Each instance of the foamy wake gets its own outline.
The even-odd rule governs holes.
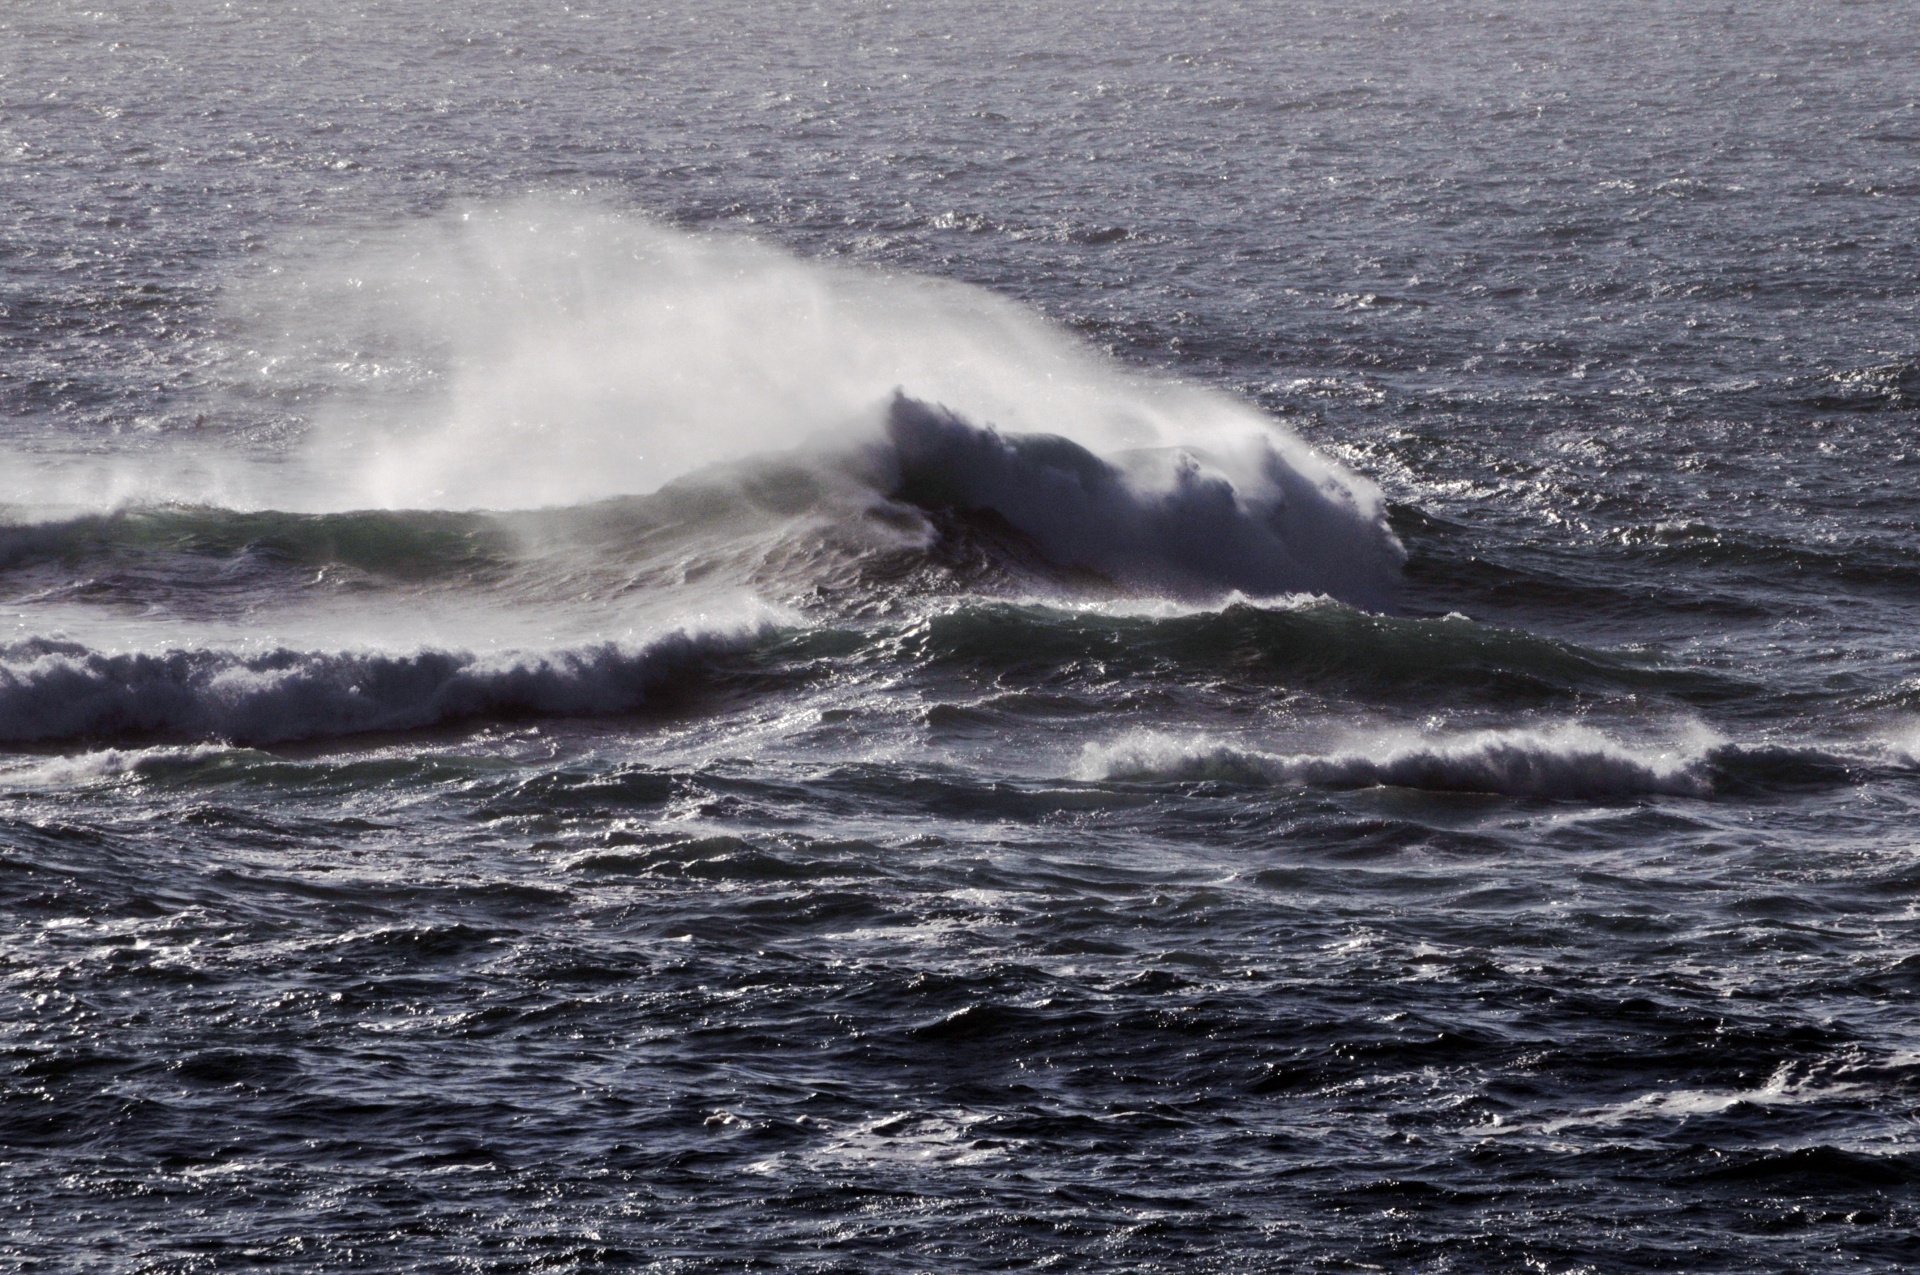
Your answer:
[[[1645,794],[1705,796],[1710,794],[1709,752],[1648,752],[1632,749],[1591,728],[1568,725],[1545,730],[1514,729],[1473,732],[1450,737],[1391,738],[1372,745],[1319,754],[1273,754],[1212,741],[1143,734],[1086,747],[1080,770],[1085,778],[1131,781],[1212,780],[1250,785],[1355,788],[1378,786],[1544,798],[1599,798]]]
[[[108,654],[74,643],[37,640],[0,648],[0,741],[12,743],[153,736],[258,744],[415,728],[468,717],[517,714],[590,715],[632,711],[713,658],[739,651],[753,639],[753,630],[726,632],[674,632],[642,644],[607,643],[557,651],[488,654],[430,648],[405,652],[172,650],[155,653]]]

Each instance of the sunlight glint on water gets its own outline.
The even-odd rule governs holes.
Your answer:
[[[1919,546],[1914,518],[1920,87],[1902,6],[1582,7],[900,6],[234,6],[189,1],[91,10],[31,3],[0,20],[0,995],[0,1254],[23,1269],[589,1270],[1909,1270],[1917,1260],[1914,1138]]]

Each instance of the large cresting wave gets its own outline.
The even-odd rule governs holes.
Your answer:
[[[1093,572],[1129,590],[1188,598],[1318,592],[1370,607],[1387,603],[1402,555],[1378,490],[1251,405],[1218,391],[1130,371],[1030,310],[974,286],[805,259],[738,236],[696,234],[551,200],[427,219],[345,242],[320,238],[281,247],[271,268],[229,298],[231,328],[242,336],[195,437],[126,466],[82,456],[25,458],[0,467],[0,505],[33,506],[69,519],[106,508],[177,506],[312,514],[557,509],[643,495],[739,466],[797,465],[854,494],[844,513],[857,518],[874,506],[981,514],[1006,524],[1056,567]]]
[[[897,394],[888,413],[889,460],[897,467],[891,494],[914,505],[990,511],[1033,540],[1043,554],[1059,565],[1084,568],[1136,589],[1174,596],[1325,594],[1364,604],[1385,603],[1396,551],[1375,510],[1364,509],[1352,488],[1303,474],[1268,437],[1252,436],[1225,459],[1198,448],[1163,449],[1112,459],[1059,435],[1008,435],[973,425],[952,412]]]

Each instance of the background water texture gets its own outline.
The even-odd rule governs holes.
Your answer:
[[[17,1270],[539,1270],[1897,1271],[1920,1263],[1920,503],[1920,15],[1907,1],[1434,5],[1193,3],[253,3],[14,0],[0,17],[0,1250]]]

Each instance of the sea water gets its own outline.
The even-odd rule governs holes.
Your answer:
[[[1906,4],[1185,5],[165,3],[23,1],[0,14],[0,1251],[20,1270],[1617,1270],[1904,1270],[1920,1259],[1920,840],[1920,67]]]

